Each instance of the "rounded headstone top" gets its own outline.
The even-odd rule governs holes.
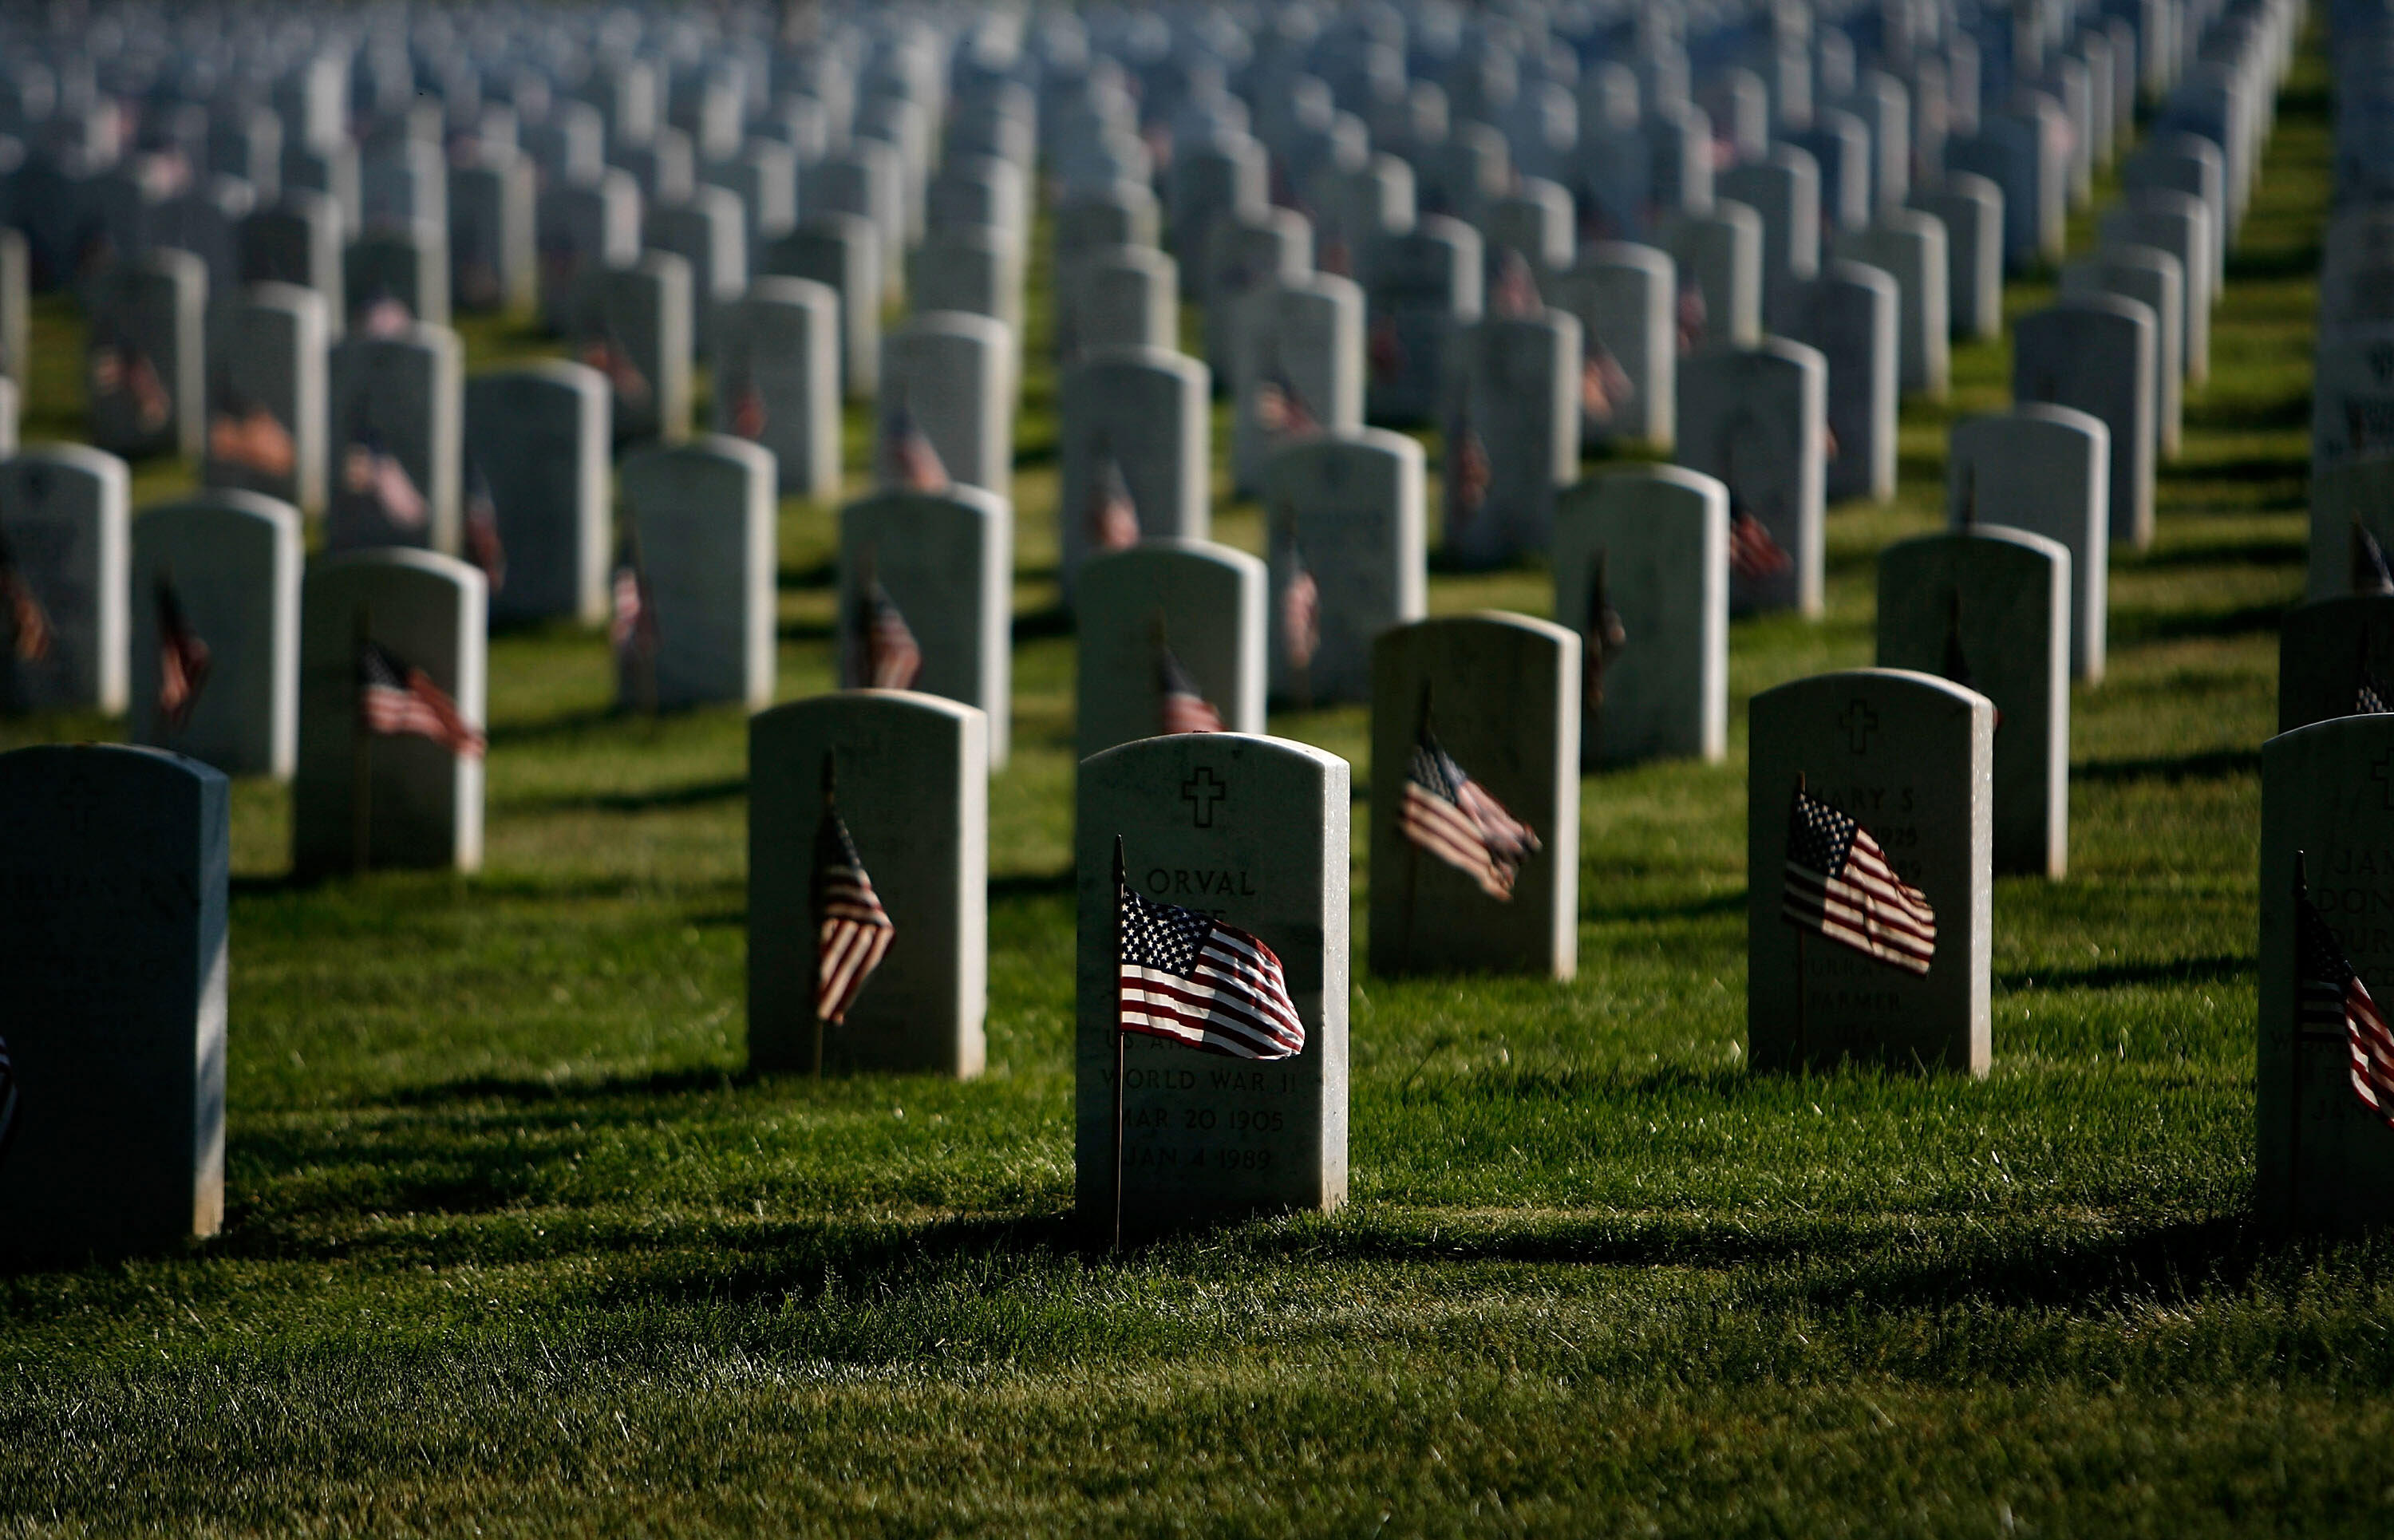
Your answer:
[[[1389,456],[1401,462],[1410,462],[1418,467],[1426,465],[1426,453],[1420,441],[1409,435],[1376,428],[1366,427],[1321,432],[1272,451],[1269,463],[1297,462],[1309,457],[1335,457],[1362,452]]]
[[[1226,750],[1234,757],[1253,757],[1290,763],[1309,763],[1326,772],[1345,777],[1351,768],[1343,757],[1317,746],[1273,735],[1228,732],[1168,734],[1136,740],[1103,750],[1081,761],[1084,777],[1102,777],[1109,770],[1150,757],[1174,758],[1191,752],[1217,753]]]
[[[149,787],[152,796],[169,786],[229,783],[223,772],[207,764],[164,748],[115,744],[79,743],[33,745],[0,754],[0,783],[20,779],[38,783],[106,781],[111,797],[137,795],[135,788]]]
[[[960,722],[986,719],[986,714],[979,706],[911,690],[874,689],[848,689],[832,691],[771,706],[751,716],[752,731],[778,722],[823,715],[908,715],[942,717]]]
[[[1598,494],[1614,485],[1665,486],[1705,498],[1728,498],[1727,485],[1715,477],[1682,466],[1659,463],[1640,463],[1615,467],[1610,467],[1583,478],[1573,490],[1585,494]]]
[[[746,302],[759,302],[836,310],[840,300],[837,293],[829,285],[811,279],[776,275],[753,278],[743,297]]]
[[[1756,693],[1752,700],[1756,703],[1809,694],[1833,694],[1863,685],[1880,691],[1917,692],[1917,704],[1924,707],[1956,707],[1966,711],[1994,708],[1986,696],[1936,675],[1911,669],[1870,667],[1825,672],[1796,679]]]
[[[299,510],[289,502],[254,492],[231,488],[202,488],[186,496],[139,510],[136,524],[149,524],[151,520],[234,517],[262,520],[298,533],[303,520]]]
[[[733,462],[751,474],[760,476],[770,481],[776,474],[776,461],[772,452],[751,441],[724,434],[696,434],[687,441],[674,444],[654,443],[625,457],[621,473],[627,476],[640,466],[678,461]]]
[[[2158,325],[2152,308],[2141,301],[2109,293],[2076,291],[2059,294],[2045,314],[2054,311],[2092,311],[2137,322],[2149,331]]]
[[[1005,347],[1010,343],[1010,329],[1005,322],[994,318],[975,313],[951,310],[934,310],[916,313],[888,337],[888,342],[897,343],[908,338],[926,336],[967,337],[993,347]]]
[[[497,380],[511,381],[538,381],[564,387],[578,393],[595,391],[605,392],[611,389],[605,375],[590,366],[569,360],[549,358],[523,361],[477,374],[468,380],[469,385]]]
[[[1090,555],[1083,566],[1078,581],[1087,584],[1094,575],[1120,567],[1130,567],[1160,561],[1200,561],[1243,573],[1262,573],[1265,565],[1260,559],[1245,551],[1203,538],[1169,535],[1149,535],[1129,547]]]
[[[467,588],[483,589],[488,582],[481,569],[456,558],[419,547],[380,546],[357,549],[319,557],[309,562],[307,576],[309,580],[358,569],[397,569],[414,572]]]
[[[1091,350],[1074,366],[1073,373],[1085,373],[1105,369],[1135,368],[1165,372],[1203,381],[1210,381],[1210,371],[1203,362],[1177,350],[1144,345],[1127,344]]]
[[[20,472],[44,465],[62,467],[116,484],[120,488],[129,487],[129,468],[125,459],[86,444],[48,442],[22,444],[14,454],[0,462],[0,466]]]
[[[1593,243],[1583,250],[1573,270],[1583,271],[1631,268],[1669,276],[1673,270],[1672,258],[1667,253],[1651,245],[1623,240]]]
[[[293,311],[315,311],[321,316],[327,311],[325,297],[316,290],[302,285],[274,281],[260,281],[243,285],[232,300],[250,309],[268,309]]]

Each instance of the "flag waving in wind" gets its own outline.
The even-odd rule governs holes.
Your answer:
[[[1782,917],[1790,923],[1897,967],[1926,976],[1933,960],[1937,932],[1935,914],[1926,896],[1899,878],[1875,838],[1856,821],[1797,785],[1791,807],[1782,894]]]
[[[1285,370],[1275,366],[1256,385],[1252,411],[1255,423],[1268,437],[1274,440],[1309,435],[1319,431],[1319,421]]]
[[[341,490],[347,497],[366,502],[392,527],[411,531],[424,528],[429,518],[428,504],[399,458],[387,448],[379,433],[367,422],[360,421],[342,454]]]
[[[1793,559],[1757,517],[1732,498],[1730,534],[1730,562],[1733,573],[1751,582],[1782,574],[1793,570]]]
[[[849,688],[904,690],[912,687],[921,671],[924,660],[920,646],[899,609],[876,578],[868,575],[853,608],[848,662]]]
[[[1204,696],[1200,686],[1160,637],[1157,642],[1160,703],[1160,733],[1164,735],[1222,731],[1226,730],[1218,710]]]
[[[1607,579],[1608,553],[1600,550],[1592,565],[1583,628],[1583,709],[1589,713],[1600,712],[1604,696],[1603,675],[1628,640],[1620,614],[1609,599]]]
[[[356,661],[360,719],[368,732],[381,736],[424,736],[462,757],[481,758],[487,746],[484,735],[465,721],[453,699],[434,683],[428,675],[375,642],[362,639],[358,645]]]
[[[1542,315],[1545,307],[1529,259],[1518,250],[1508,247],[1501,250],[1489,296],[1489,313],[1499,319],[1528,319]]]
[[[645,665],[655,657],[662,638],[636,532],[627,527],[612,580],[610,640],[620,667],[632,670]]]
[[[159,674],[156,707],[159,717],[170,731],[179,731],[187,724],[211,668],[209,649],[190,625],[169,576],[161,571],[155,584]]]
[[[1476,518],[1484,507],[1493,479],[1493,468],[1485,444],[1473,423],[1467,405],[1449,431],[1445,471],[1446,516],[1451,530]]]
[[[2297,988],[2299,1028],[2339,1033],[2347,1043],[2350,1059],[2350,1082],[2360,1101],[2394,1126],[2394,1032],[2347,957],[2332,929],[2308,895],[2297,856]]]
[[[1137,507],[1119,463],[1112,454],[1100,450],[1090,483],[1085,535],[1092,549],[1101,552],[1124,550],[1138,544],[1141,533]]]
[[[880,473],[883,483],[906,491],[929,494],[946,493],[951,487],[951,478],[931,441],[901,395],[895,399],[881,421],[879,451]]]
[[[495,594],[504,587],[506,574],[506,554],[501,538],[494,495],[489,480],[478,465],[468,459],[467,466],[467,486],[462,522],[463,540],[468,559],[485,573],[489,590]]]
[[[1472,877],[1488,897],[1509,902],[1522,862],[1542,848],[1536,835],[1468,776],[1439,743],[1425,721],[1411,759],[1399,814],[1401,831],[1414,846]]]
[[[2379,540],[2356,517],[2351,523],[2351,589],[2356,594],[2378,595],[2394,594],[2394,571]]]
[[[835,806],[827,799],[817,836],[811,890],[817,928],[816,1016],[824,1023],[841,1023],[894,939],[894,928],[864,868],[851,836]]]
[[[1281,960],[1262,940],[1202,913],[1141,897],[1118,879],[1118,1031],[1168,1039],[1203,1051],[1263,1061],[1287,1059],[1304,1050],[1305,1028],[1288,991]]]

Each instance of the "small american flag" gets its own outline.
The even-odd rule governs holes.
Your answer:
[[[1259,938],[1195,911],[1147,900],[1119,882],[1118,1030],[1159,1037],[1213,1053],[1250,1060],[1283,1060],[1302,1052],[1307,1037],[1277,956]]]
[[[1252,408],[1255,422],[1269,439],[1280,439],[1308,435],[1319,431],[1319,421],[1284,370],[1274,368],[1256,385]]]
[[[498,513],[491,483],[478,466],[469,461],[467,467],[467,485],[463,514],[463,539],[469,559],[484,573],[490,591],[495,593],[504,587],[507,568],[506,554],[500,534]]]
[[[1634,385],[1610,349],[1592,337],[1582,367],[1582,415],[1592,422],[1610,423],[1634,394]]]
[[[935,446],[901,396],[896,400],[882,420],[879,451],[882,479],[886,483],[912,493],[939,494],[950,491],[952,480]]]
[[[1583,629],[1583,709],[1591,713],[1599,711],[1603,703],[1603,674],[1627,642],[1625,627],[1609,598],[1607,579],[1607,554],[1600,551],[1592,566]]]
[[[1542,315],[1544,305],[1531,264],[1521,252],[1508,247],[1502,250],[1498,258],[1497,270],[1490,290],[1490,310],[1494,317],[1505,319],[1526,319]]]
[[[421,669],[408,664],[379,644],[367,640],[359,642],[357,655],[360,718],[368,731],[376,735],[426,737],[462,757],[481,758],[487,747],[485,736],[464,720],[452,698]]]
[[[1411,843],[1469,876],[1492,898],[1509,902],[1523,861],[1542,848],[1536,835],[1462,770],[1425,724],[1411,759],[1399,814],[1400,829]]]
[[[849,664],[849,687],[900,690],[911,688],[920,674],[924,661],[920,646],[898,607],[877,579],[868,577],[854,607]]]
[[[1100,453],[1091,482],[1085,531],[1090,546],[1099,551],[1122,551],[1138,544],[1141,533],[1138,510],[1118,460],[1110,454]]]
[[[342,460],[342,487],[348,496],[367,500],[390,525],[413,531],[424,527],[429,517],[428,505],[400,460],[386,449],[379,435],[370,425],[361,424],[344,451]]]
[[[2386,714],[2394,713],[2394,689],[2373,672],[2364,668],[2361,680],[2357,689],[2354,715]]]
[[[90,390],[94,400],[129,395],[137,425],[145,432],[154,432],[164,428],[174,411],[172,398],[148,355],[128,344],[105,340],[92,349],[88,358]]]
[[[1483,508],[1493,474],[1485,445],[1467,412],[1458,417],[1449,439],[1450,452],[1446,471],[1447,490],[1446,511],[1450,525],[1458,525],[1475,519]]]
[[[654,656],[660,641],[660,632],[638,546],[635,540],[625,539],[612,580],[610,640],[620,663],[627,667]]]
[[[651,387],[647,377],[637,366],[627,349],[610,329],[603,328],[584,340],[581,349],[582,362],[606,375],[618,399],[636,408],[645,406],[651,398]]]
[[[2351,586],[2354,593],[2371,595],[2394,594],[2394,569],[2390,569],[2387,555],[2380,541],[2356,519],[2351,525]]]
[[[1405,366],[1405,354],[1396,319],[1393,315],[1383,314],[1374,321],[1368,342],[1368,362],[1374,379],[1386,383],[1401,377]]]
[[[1204,696],[1200,686],[1168,647],[1158,642],[1158,659],[1160,699],[1160,732],[1164,735],[1222,731],[1226,730],[1218,711]]]
[[[1705,340],[1708,317],[1706,302],[1701,286],[1691,280],[1680,284],[1676,309],[1676,326],[1678,352],[1689,353],[1702,346]]]
[[[1741,505],[1732,503],[1730,532],[1730,561],[1733,573],[1749,581],[1757,581],[1792,571],[1794,559],[1777,543],[1762,521]]]
[[[2297,891],[2298,1010],[2300,1028],[2342,1033],[2349,1047],[2351,1085],[2359,1100],[2394,1126],[2394,1032],[2342,950],[2334,932],[2303,889]]]
[[[218,387],[218,405],[211,415],[208,430],[208,454],[212,459],[268,477],[288,476],[296,465],[296,445],[291,435],[265,406],[233,395],[229,388]]]
[[[1319,586],[1300,550],[1290,548],[1291,574],[1282,592],[1279,617],[1284,656],[1292,668],[1309,668],[1320,645],[1321,599]]]
[[[1874,836],[1856,821],[1797,786],[1791,805],[1782,900],[1782,918],[1883,962],[1923,975],[1929,971],[1936,941],[1936,915],[1923,893],[1900,879]]]
[[[0,535],[0,618],[8,624],[12,632],[14,655],[20,662],[37,663],[48,658],[52,643],[52,629],[46,611],[15,562],[14,554],[4,535]]]
[[[733,391],[730,425],[734,435],[752,441],[760,440],[766,430],[767,415],[762,393],[751,380],[743,383]]]
[[[159,679],[156,705],[159,716],[169,730],[180,731],[188,722],[210,670],[210,651],[189,625],[170,578],[162,573],[155,584],[159,656]]]
[[[875,889],[848,829],[835,808],[827,804],[817,835],[812,888],[818,935],[816,1015],[826,1023],[841,1022],[894,940],[894,927]]]

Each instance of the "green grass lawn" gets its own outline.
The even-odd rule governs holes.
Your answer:
[[[1733,749],[1726,766],[1658,765],[1585,782],[1579,980],[1355,983],[1350,1205],[1105,1257],[1076,1250],[1071,1220],[1071,639],[1055,607],[1053,372],[1034,362],[1021,424],[1015,763],[992,790],[990,1072],[981,1081],[743,1079],[744,722],[730,711],[642,722],[612,716],[604,639],[563,627],[493,644],[488,872],[289,886],[287,794],[264,783],[236,789],[227,1229],[189,1257],[0,1280],[0,1533],[1097,1531],[1204,1533],[2141,1534],[2384,1533],[2394,1516],[2394,1246],[2279,1240],[2252,1210],[2257,748],[2273,728],[2276,615],[2301,593],[2312,281],[2327,190],[2326,72],[2314,46],[2290,88],[2177,463],[2164,468],[2156,547],[2114,558],[2111,678],[2074,697],[2072,875],[1996,886],[1993,1073],[1983,1082],[1865,1073],[1758,1079],[1743,1070],[1743,699],[1778,681],[1871,661],[1874,551],[1936,524],[1947,426],[2007,400],[2005,347],[1963,349],[1952,403],[1906,409],[1900,500],[1832,515],[1828,619],[1742,622],[1732,632]],[[782,697],[829,687],[832,510],[793,501],[782,513]],[[71,437],[80,424],[72,313],[43,309],[27,436]],[[1433,608],[1548,608],[1542,571],[1434,578]],[[1361,711],[1279,716],[1273,728],[1368,765]],[[93,719],[0,723],[0,745],[115,731]],[[469,327],[478,362],[537,348],[520,332]],[[1225,504],[1221,537],[1257,547],[1254,506]],[[189,467],[149,467],[137,500],[171,495]]]

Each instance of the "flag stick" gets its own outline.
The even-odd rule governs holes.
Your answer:
[[[1414,839],[1405,838],[1406,859],[1404,883],[1402,939],[1397,961],[1397,972],[1409,973],[1414,928],[1420,847]],[[1431,699],[1431,684],[1426,678],[1420,691],[1414,739],[1416,745],[1427,731]],[[1397,816],[1402,825],[1403,793],[1400,787],[1397,797]]]
[[[1111,896],[1115,1005],[1112,1023],[1114,1062],[1112,1084],[1112,1126],[1113,1203],[1112,1248],[1118,1253],[1121,1249],[1124,1203],[1124,1179],[1125,1039],[1121,1019],[1122,917],[1125,862],[1123,836],[1116,835],[1112,865],[1113,890]]]
[[[825,749],[822,770],[822,817],[827,819],[835,815],[835,764],[833,750]],[[824,1047],[826,1030],[819,999],[813,1016],[812,1056],[813,1074],[819,1080],[824,1076]],[[820,937],[826,915],[822,913],[821,884],[819,874],[815,885],[814,904],[816,909],[818,995],[822,964]]]
[[[1808,991],[1806,938],[1803,928],[1796,928],[1796,1059],[1799,1069],[1805,1064],[1808,1044],[1807,1017],[1807,998]],[[1798,771],[1797,792],[1801,793],[1807,788],[1806,773]],[[1782,851],[1782,891],[1785,885],[1785,857]]]
[[[371,639],[370,608],[361,603],[355,611],[353,624],[354,638],[351,655],[353,732],[352,838],[353,870],[362,875],[370,864],[372,821],[372,733],[366,718],[360,687],[354,682],[362,654]]]
[[[2296,924],[2296,966],[2292,994],[2293,1028],[2290,1055],[2288,1216],[2296,1227],[2300,1225],[2299,1206],[2302,1115],[2301,1107],[2303,1052],[2306,1037],[2303,1020],[2302,997],[2301,904],[2307,897],[2305,851],[2298,849],[2295,858],[2293,885],[2296,904],[2294,913]]]

